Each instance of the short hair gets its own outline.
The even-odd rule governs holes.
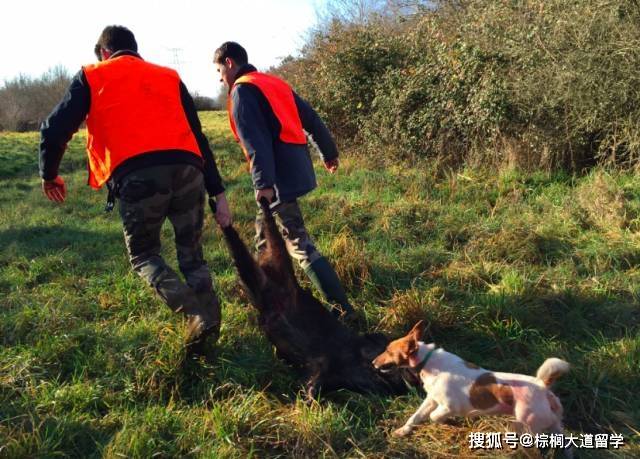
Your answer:
[[[137,52],[138,47],[134,35],[130,30],[123,26],[116,25],[106,26],[102,32],[95,46],[94,51],[99,60],[101,59],[100,53],[100,49],[104,49],[114,53],[123,50],[129,50]]]
[[[248,63],[248,56],[246,51],[239,43],[229,41],[224,43],[218,48],[216,50],[214,54],[214,63],[223,64],[226,58],[230,58],[234,60],[238,65],[244,65]]]

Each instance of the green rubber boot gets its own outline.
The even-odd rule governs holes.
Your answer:
[[[347,317],[354,313],[354,309],[350,304],[346,294],[335,271],[326,258],[321,257],[308,266],[304,269],[305,273],[314,285],[331,304],[337,304],[340,308],[334,307],[332,312],[339,316]]]

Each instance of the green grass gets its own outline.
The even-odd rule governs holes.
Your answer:
[[[220,342],[205,361],[183,361],[183,320],[169,311],[128,267],[118,214],[103,213],[105,194],[87,188],[82,132],[70,143],[61,171],[68,184],[68,201],[61,206],[48,202],[42,195],[37,174],[38,134],[0,133],[0,457],[456,457],[481,454],[503,456],[508,453],[469,451],[467,437],[470,431],[504,431],[510,426],[507,418],[458,419],[451,425],[424,425],[410,439],[396,440],[389,435],[420,405],[419,393],[391,399],[338,392],[309,407],[301,402],[296,376],[278,359],[256,326],[256,317],[241,292],[228,254],[210,214],[205,227],[205,251],[223,303],[224,320]],[[558,356],[572,363],[572,371],[555,388],[564,405],[569,432],[614,432],[625,434],[626,447],[618,451],[581,450],[581,457],[640,457],[640,306],[640,176],[597,169],[587,176],[535,173],[464,171],[438,175],[427,164],[376,171],[354,155],[343,160],[339,173],[332,177],[317,167],[320,187],[301,202],[309,231],[336,267],[361,315],[360,328],[400,335],[420,318],[429,321],[428,339],[486,368],[532,374],[547,356]],[[235,222],[247,241],[251,241],[255,207],[242,153],[229,137],[224,113],[206,113],[201,116],[225,179]],[[175,265],[170,226],[163,231],[164,256]]]

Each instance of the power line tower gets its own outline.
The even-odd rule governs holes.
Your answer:
[[[171,56],[170,63],[176,70],[180,71],[183,64],[184,64],[183,53],[183,48],[167,48]]]

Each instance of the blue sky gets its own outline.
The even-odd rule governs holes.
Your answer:
[[[176,68],[191,91],[196,91],[204,95],[215,96],[221,88],[212,61],[213,50],[225,40],[237,41],[247,49],[251,63],[263,69],[278,62],[280,58],[296,52],[303,45],[305,33],[316,21],[316,11],[324,6],[323,0],[236,0],[232,1],[206,0],[107,0],[101,1],[81,0],[16,0],[3,4],[3,17],[0,23],[0,41],[2,48],[0,71],[0,83],[21,74],[38,76],[50,68],[60,64],[74,74],[82,65],[95,61],[92,48],[105,25],[118,24],[129,27],[136,36],[140,52],[146,60]]]

